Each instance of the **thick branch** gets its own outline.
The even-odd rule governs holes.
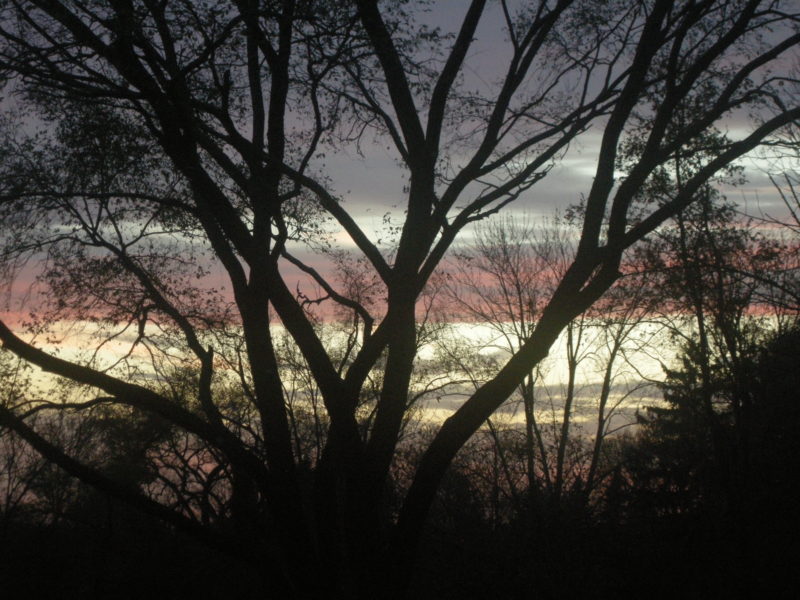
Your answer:
[[[189,411],[175,404],[156,392],[135,384],[124,382],[105,373],[52,356],[25,342],[11,332],[11,330],[0,320],[0,339],[4,347],[26,361],[46,371],[71,380],[103,390],[116,398],[118,402],[158,415],[224,451],[229,458],[246,468],[258,480],[266,485],[269,476],[262,462],[245,449],[240,440],[227,430],[221,430],[210,425]]]

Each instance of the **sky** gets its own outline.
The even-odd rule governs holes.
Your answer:
[[[333,187],[342,194],[344,204],[373,240],[386,234],[382,231],[384,214],[390,213],[396,218],[402,218],[404,173],[397,163],[396,157],[384,143],[365,141],[362,156],[352,150],[342,149],[327,155],[325,168],[333,183]],[[505,214],[524,215],[535,218],[547,217],[576,203],[591,186],[602,131],[596,127],[580,137],[544,180],[525,193],[511,206],[505,210]],[[490,2],[475,43],[470,51],[465,72],[465,82],[468,87],[494,89],[492,83],[502,72],[503,59],[509,55],[509,46],[502,31],[503,21],[498,2]],[[771,184],[760,169],[765,162],[750,161],[753,167],[747,171],[751,183],[741,188],[728,190],[728,195],[752,213],[765,212],[778,217],[783,209]],[[433,3],[433,9],[420,20],[449,33],[459,24],[468,3],[452,1]],[[732,132],[743,130],[747,124],[740,115],[724,124]],[[291,287],[306,278],[291,267],[285,267],[285,271]],[[25,291],[31,279],[31,269],[23,272],[16,283],[18,292]],[[315,262],[308,253],[301,253],[314,267],[327,268],[324,261]],[[345,236],[337,235],[336,239],[346,248],[353,247]],[[467,232],[462,238],[462,244],[471,237]]]
[[[388,149],[386,140],[366,141],[362,144],[363,155],[359,155],[354,149],[340,148],[326,154],[324,172],[332,178],[334,190],[341,195],[345,204],[366,232],[374,239],[381,236],[383,217],[387,212],[402,218],[404,173],[397,163],[397,155]],[[549,216],[578,202],[591,186],[602,132],[599,123],[575,141],[550,174],[506,209],[506,213],[524,214],[535,217]],[[511,51],[499,2],[489,2],[466,60],[463,74],[465,86],[470,89],[483,90],[490,94],[496,91],[495,81],[501,77]],[[751,211],[775,213],[784,210],[771,184],[760,170],[770,166],[764,161],[750,161],[748,172],[751,184],[731,192],[731,197]],[[418,16],[419,23],[452,34],[456,32],[467,9],[469,2],[449,0],[430,3],[430,9]],[[736,115],[723,124],[732,135],[750,128],[746,115]],[[353,247],[343,235],[336,238],[347,246]],[[512,6],[525,6],[525,2],[512,2]]]
[[[341,149],[326,156],[325,167],[334,184],[334,188],[342,193],[345,204],[367,233],[378,232],[386,211],[402,217],[404,172],[398,165],[396,155],[387,149],[387,141],[367,142],[363,146],[363,156]],[[583,193],[587,193],[593,181],[602,135],[602,122],[596,122],[593,127],[575,140],[548,176],[503,211],[507,214],[524,214],[535,218],[552,216],[579,202]],[[505,29],[505,22],[498,2],[489,2],[466,61],[463,73],[465,88],[483,90],[491,97],[497,90],[495,83],[504,73],[511,50]],[[727,190],[730,199],[738,203],[745,212],[758,216],[764,213],[779,217],[785,214],[785,208],[764,171],[774,172],[783,166],[778,162],[751,156],[740,162],[746,167],[748,182],[745,186]],[[433,2],[430,10],[419,17],[420,22],[432,28],[437,27],[444,33],[456,33],[468,5],[467,1]],[[722,129],[734,139],[749,132],[753,124],[746,114],[738,113],[730,116],[722,124]],[[470,240],[468,230],[460,240]],[[796,169],[800,169],[796,160],[790,164]],[[526,4],[511,2],[512,6]]]

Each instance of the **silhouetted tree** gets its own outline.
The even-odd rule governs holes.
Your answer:
[[[513,497],[517,512],[524,512],[520,500],[526,490],[529,495],[527,505],[538,505],[538,509],[557,513],[565,495],[577,506],[588,500],[592,490],[607,473],[600,468],[603,441],[609,431],[615,431],[612,419],[621,399],[635,393],[637,385],[622,386],[620,370],[621,357],[632,341],[628,337],[647,312],[646,276],[636,273],[621,280],[596,306],[567,325],[556,357],[541,363],[522,382],[507,404],[506,411],[522,412],[524,426],[504,425],[501,414],[487,421],[486,433],[494,439],[505,493]],[[575,231],[564,218],[535,222],[509,218],[477,226],[473,242],[453,255],[440,297],[447,319],[478,323],[487,333],[474,340],[444,340],[450,348],[459,343],[473,346],[473,352],[490,349],[501,354],[515,352],[534,330],[545,303],[567,269],[575,251]],[[580,381],[594,368],[601,372],[596,404],[589,399]],[[462,359],[461,368],[470,372],[476,386],[493,373],[482,372],[479,366]],[[576,417],[597,416],[593,439],[575,423]],[[546,383],[545,376],[552,368],[566,373],[561,386]],[[525,477],[520,477],[516,463],[523,460]],[[514,438],[523,432],[524,444],[517,443]]]
[[[792,328],[795,317],[785,315],[784,286],[792,266],[784,261],[785,244],[755,229],[750,221],[740,218],[731,204],[712,190],[706,190],[696,204],[680,214],[645,249],[661,301],[662,317],[679,351],[677,366],[668,367],[662,387],[666,406],[650,406],[640,418],[643,429],[638,452],[627,467],[637,474],[640,491],[649,490],[643,505],[657,512],[681,514],[711,507],[717,510],[741,512],[759,483],[756,455],[766,440],[759,431],[766,404],[760,386],[764,383],[758,376],[768,338]],[[769,274],[781,272],[781,276],[772,281]]]
[[[211,447],[229,467],[232,514],[244,527],[225,530],[116,479],[71,453],[27,419],[19,403],[0,407],[0,421],[64,471],[252,565],[278,597],[386,597],[405,588],[429,508],[455,454],[546,355],[559,334],[616,282],[624,252],[690,204],[712,176],[800,117],[791,92],[797,83],[784,68],[800,40],[794,3],[762,0],[631,1],[549,0],[517,6],[473,0],[461,9],[462,21],[452,36],[424,25],[425,13],[401,0],[313,0],[180,2],[0,1],[0,68],[11,102],[0,170],[4,275],[36,256],[46,296],[26,326],[6,318],[0,325],[4,348],[41,369],[84,386],[84,402],[108,401],[160,419]],[[521,346],[438,429],[421,458],[395,521],[385,511],[387,482],[408,408],[418,343],[417,303],[432,275],[463,229],[535,190],[571,144],[592,128],[601,133],[600,147],[575,253]],[[363,150],[374,136],[403,170],[403,220],[389,224],[390,246],[369,237],[324,172],[324,153]],[[289,333],[313,376],[330,423],[313,477],[298,467],[273,319]],[[735,140],[716,136],[676,192],[632,216],[631,205],[652,176],[730,114],[754,111],[751,128]],[[504,22],[505,65],[491,68],[502,77],[478,92],[470,78],[475,40],[490,9]],[[347,309],[355,334],[346,362],[338,363],[314,326],[313,306],[324,297]],[[333,232],[346,235],[362,268],[364,287],[326,277],[309,254],[331,258]],[[57,324],[88,322],[94,355],[58,355],[44,342],[58,340]],[[214,385],[233,373],[251,407],[258,427],[242,429]],[[159,386],[178,366],[198,372],[195,402],[181,405]],[[628,133],[641,137],[623,178],[615,172],[617,154]],[[368,429],[359,426],[359,407],[370,380],[379,387]],[[319,298],[291,283],[288,265],[302,271],[321,291]],[[115,340],[128,344],[121,360],[109,365],[98,351]],[[374,304],[351,293],[360,289],[380,299]]]

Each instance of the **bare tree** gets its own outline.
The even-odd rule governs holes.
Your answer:
[[[558,219],[539,223],[509,218],[501,221],[490,221],[475,228],[475,240],[466,248],[455,253],[451,269],[444,287],[444,310],[451,313],[447,320],[463,320],[480,324],[491,332],[487,339],[474,340],[472,344],[485,350],[492,349],[504,355],[515,353],[532,334],[548,299],[568,267],[574,255],[575,245],[568,227]],[[517,390],[524,414],[528,491],[533,494],[541,485],[556,505],[563,491],[566,458],[574,407],[579,364],[585,355],[585,322],[582,316],[566,325],[565,341],[567,382],[556,401],[542,384],[542,363],[523,378]],[[490,418],[487,423],[489,433],[494,437],[501,460],[505,463],[503,445],[500,441],[496,425]],[[537,396],[548,396],[552,420],[541,420],[545,412],[536,402]],[[475,387],[480,387],[484,379],[473,376]],[[561,411],[556,416],[556,403]],[[556,453],[548,451],[552,444]]]
[[[652,299],[646,273],[637,272],[631,265],[624,268],[631,273],[619,281],[601,301],[567,325],[561,339],[557,355],[537,365],[536,369],[525,377],[509,402],[519,402],[523,408],[528,490],[533,495],[541,487],[552,509],[558,509],[565,492],[586,499],[602,477],[599,471],[603,442],[607,435],[632,422],[633,416],[611,423],[620,404],[650,384],[635,373],[626,373],[626,355],[639,343],[632,337],[637,327],[648,314],[648,304]],[[575,232],[568,221],[562,218],[535,222],[517,217],[479,225],[468,247],[455,252],[441,294],[448,320],[474,322],[491,332],[476,340],[460,340],[476,352],[490,350],[512,355],[532,333],[548,298],[570,264],[575,250]],[[518,498],[517,484],[504,449],[511,431],[503,430],[500,419],[488,419],[486,432],[493,438],[511,495]],[[590,375],[587,369],[596,369],[600,374],[595,406],[578,399],[587,392],[581,380]],[[587,410],[593,410],[596,423],[592,436],[576,428],[575,416],[587,417]],[[473,384],[478,388],[483,381],[478,370],[467,360],[461,360],[460,369],[473,372]],[[565,379],[560,386],[547,381],[546,373],[554,368]],[[449,346],[457,342],[448,339],[442,343]]]
[[[775,0],[629,1],[545,0],[533,3],[470,1],[453,35],[425,26],[426,15],[402,1],[353,0],[60,2],[7,0],[0,3],[0,68],[18,110],[4,148],[1,183],[4,264],[19,265],[29,256],[43,257],[40,276],[49,293],[30,332],[8,318],[0,324],[0,339],[9,351],[43,370],[86,386],[85,402],[107,401],[161,418],[212,446],[228,467],[235,518],[252,524],[245,538],[198,520],[85,464],[34,427],[15,406],[0,407],[0,422],[70,474],[240,557],[262,572],[276,593],[294,597],[374,596],[380,587],[400,593],[407,582],[428,509],[454,455],[543,359],[561,332],[618,280],[622,253],[687,206],[712,176],[800,117],[792,75],[784,70],[800,40],[796,6]],[[592,129],[602,138],[576,251],[522,344],[439,428],[422,456],[395,523],[383,511],[387,480],[407,411],[417,348],[417,299],[464,227],[499,211],[524,194],[532,196],[573,142]],[[363,149],[372,135],[389,149],[405,173],[404,215],[390,249],[367,234],[322,171],[324,152]],[[329,420],[325,446],[309,487],[297,464],[272,318],[280,319],[311,371]],[[753,111],[748,131],[735,138],[716,137],[681,188],[631,218],[633,200],[658,169],[728,117]],[[291,263],[302,270],[329,299],[356,314],[358,337],[343,368],[331,357],[309,314],[308,293],[299,291],[280,269]],[[347,238],[379,286],[381,302],[369,307],[319,270],[307,253],[331,255],[325,241],[325,219]],[[500,77],[480,94],[468,80],[476,35],[488,11],[498,9],[505,26],[493,41],[506,49]],[[49,325],[88,319],[98,353],[72,359],[40,347]],[[215,391],[224,365],[234,365],[259,427],[251,436],[240,430]],[[149,377],[164,377],[178,365],[198,370],[195,402],[187,406],[168,398]],[[368,432],[359,426],[360,398],[376,370],[379,390]],[[624,177],[616,178],[615,157],[629,132],[642,139]],[[129,343],[121,361],[106,365],[99,350],[117,340]]]

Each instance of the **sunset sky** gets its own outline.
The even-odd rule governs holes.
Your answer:
[[[405,172],[398,164],[398,156],[385,140],[377,140],[368,134],[362,141],[360,148],[341,148],[334,152],[327,152],[319,168],[331,178],[332,187],[369,237],[374,240],[386,238],[384,216],[388,214],[397,223],[403,218],[405,196],[403,192]],[[580,136],[556,164],[551,173],[503,211],[503,215],[517,215],[532,219],[548,218],[578,202],[590,187],[593,179],[601,133],[600,123]],[[478,90],[493,90],[494,82],[502,76],[501,68],[510,51],[510,45],[502,33],[503,19],[499,3],[490,3],[468,58],[464,76],[466,86]],[[728,196],[751,215],[780,217],[786,211],[763,169],[776,170],[776,164],[762,159],[746,160],[748,183],[738,188],[727,190]],[[466,11],[466,3],[435,3],[429,12],[418,17],[420,23],[452,33]],[[4,316],[10,322],[15,322],[20,300],[28,291],[38,267],[34,259],[19,273],[13,287],[7,291]],[[330,274],[330,263],[325,258],[315,257],[304,248],[295,246],[296,254],[324,273]],[[750,123],[740,114],[725,122],[724,127],[733,138],[748,130]],[[292,289],[307,282],[307,277],[286,263],[283,268]],[[330,231],[342,249],[353,249],[350,240],[334,228]],[[220,270],[208,284],[224,283],[225,277]],[[470,233],[467,229],[456,244],[469,244]]]

